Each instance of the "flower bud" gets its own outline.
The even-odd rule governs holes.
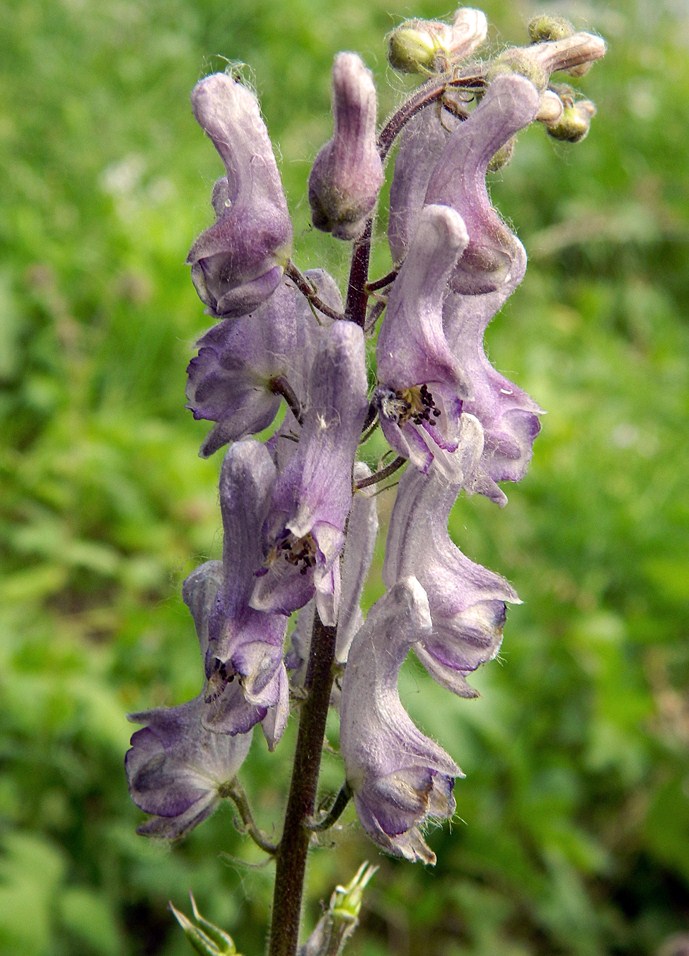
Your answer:
[[[203,917],[199,912],[192,894],[191,899],[193,914],[193,921],[169,902],[169,907],[193,948],[202,956],[242,956],[238,952],[232,937],[223,930]]]
[[[554,90],[549,89],[543,92],[540,97],[539,110],[536,116],[536,120],[544,123],[549,126],[558,123],[563,116],[564,106],[562,100]]]
[[[573,35],[575,31],[573,26],[569,21],[564,18],[550,15],[540,15],[533,18],[529,23],[527,29],[532,43],[537,43],[564,39]]]
[[[388,58],[392,67],[400,72],[415,73],[437,73],[450,70],[452,63],[469,56],[484,42],[487,34],[487,20],[482,11],[471,8],[459,7],[451,26],[439,21],[415,19],[404,22],[388,36]]]
[[[384,178],[382,162],[378,153],[376,141],[376,93],[372,75],[356,54],[344,52],[336,56],[333,69],[333,98],[334,136],[318,153],[309,180],[309,200],[311,207],[313,224],[319,229],[345,240],[356,239],[364,229],[366,221],[373,210]]]
[[[438,21],[422,20],[409,20],[400,25],[388,35],[388,59],[391,66],[399,72],[416,73],[439,72],[443,68],[439,63],[439,58],[448,53],[451,47],[453,30],[449,25]]]
[[[570,105],[565,105],[561,119],[556,124],[547,126],[547,133],[555,139],[572,143],[581,142],[589,132],[591,120],[596,112],[594,104],[588,100],[582,100]]]

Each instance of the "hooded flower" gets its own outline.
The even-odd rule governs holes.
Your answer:
[[[461,445],[456,455],[461,461],[461,470],[453,481],[448,480],[434,464],[425,475],[409,468],[402,476],[389,527],[383,576],[388,587],[414,574],[427,594],[432,626],[414,646],[414,651],[431,675],[444,686],[463,697],[474,697],[477,693],[466,683],[466,676],[483,663],[495,657],[500,647],[506,613],[505,602],[519,602],[518,595],[504,579],[469,560],[454,544],[448,532],[448,519],[453,504],[463,485],[472,482],[482,451],[480,424],[473,417],[465,414],[462,418]]]
[[[496,151],[506,144],[515,131],[531,121],[539,109],[539,97],[532,83],[524,77],[510,72],[495,79],[470,117],[464,122],[443,117],[443,123],[428,109],[410,124],[398,158],[391,196],[390,243],[395,256],[404,256],[423,202],[444,202],[458,211],[466,222],[470,244],[454,270],[450,282],[453,289],[444,299],[443,326],[448,346],[469,385],[462,410],[477,417],[483,426],[485,443],[481,470],[483,477],[476,488],[502,505],[507,499],[495,482],[505,480],[518,481],[523,477],[531,457],[533,442],[540,429],[538,404],[494,369],[485,355],[483,338],[488,324],[522,280],[527,266],[524,248],[491,206],[485,180],[489,163]],[[451,134],[444,129],[445,124],[455,127]]]
[[[283,645],[287,622],[283,615],[261,612],[250,607],[249,602],[255,582],[255,573],[262,563],[261,528],[266,518],[275,477],[275,467],[266,446],[250,440],[234,444],[225,457],[220,480],[220,499],[224,532],[222,581],[209,617],[209,641],[205,663],[208,681],[204,722],[213,731],[232,734],[245,732],[273,709],[273,717],[264,730],[272,749],[283,731],[288,713],[288,694],[287,677],[283,661]]]
[[[135,804],[154,817],[137,829],[140,834],[167,839],[180,839],[214,812],[225,793],[227,786],[233,782],[250,748],[252,734],[225,735],[213,733],[203,726],[202,718],[206,705],[204,692],[193,700],[173,708],[159,708],[129,715],[129,719],[145,726],[133,734],[125,763],[131,797]],[[208,611],[219,583],[220,562],[214,562],[198,569],[184,582],[184,598],[194,617],[202,655],[206,653],[208,638]]]
[[[279,284],[290,251],[292,230],[285,198],[270,141],[255,97],[244,85],[225,74],[212,74],[197,84],[192,94],[192,103],[196,119],[212,140],[226,167],[226,175],[215,183],[212,200],[217,222],[197,238],[186,260],[192,267],[192,279],[198,294],[212,315],[221,317],[246,315],[273,293]]]
[[[324,624],[332,625],[336,621],[340,587],[339,558],[344,542],[344,530],[352,499],[352,465],[368,404],[363,331],[353,323],[341,320],[324,331],[311,372],[310,405],[306,412],[296,449],[279,474],[273,490],[271,505],[263,530],[265,564],[257,580],[250,605],[259,610],[288,614],[307,603],[315,593],[319,614]]]
[[[363,623],[361,604],[362,593],[371,564],[378,531],[378,518],[375,492],[372,487],[355,491],[347,526],[347,539],[342,561],[341,580],[341,597],[338,615],[336,662],[341,665],[346,662],[352,639]],[[303,687],[308,660],[315,613],[315,599],[312,599],[298,614],[297,624],[292,636],[292,646],[285,665],[291,670],[290,678],[292,687],[296,689]],[[364,462],[356,461],[354,467],[354,481],[368,477],[373,473]]]
[[[399,670],[410,648],[430,631],[431,623],[427,598],[421,585],[413,577],[397,583],[373,608],[351,646],[342,688],[340,735],[340,747],[345,766],[347,784],[353,795],[359,819],[370,838],[388,852],[412,861],[435,862],[435,856],[421,837],[421,829],[428,820],[450,818],[455,810],[453,779],[463,774],[443,748],[419,732],[402,705],[397,688]]]
[[[318,152],[309,179],[309,198],[314,226],[344,240],[356,239],[363,230],[367,219],[373,210],[384,178],[383,167],[376,145],[376,91],[372,76],[357,54],[344,52],[336,56],[333,68],[333,99],[334,137]]]
[[[249,315],[216,323],[198,342],[199,353],[188,365],[187,403],[196,418],[217,422],[201,447],[201,457],[207,457],[229,441],[236,441],[268,427],[275,418],[281,403],[281,390],[286,383],[299,403],[306,406],[305,386],[321,329],[305,298],[289,280],[284,280],[272,296]],[[305,273],[317,293],[333,298],[330,277],[320,269]]]
[[[468,393],[466,380],[448,345],[443,328],[442,313],[448,278],[468,242],[461,216],[447,206],[427,206],[421,214],[417,232],[389,296],[386,314],[378,337],[377,350],[378,386],[374,396],[386,439],[399,454],[410,459],[417,468],[427,470],[437,448],[453,451],[457,446],[459,422],[463,399]]]
[[[469,245],[451,280],[454,290],[445,300],[443,323],[449,345],[471,385],[471,392],[464,404],[464,411],[477,417],[484,428],[484,449],[481,467],[484,477],[483,492],[501,505],[507,500],[495,483],[504,480],[518,481],[523,477],[532,456],[533,441],[541,429],[538,417],[541,409],[528,395],[496,371],[485,356],[484,333],[488,324],[522,280],[526,269],[526,254],[522,245],[500,218],[490,203],[485,180],[489,160],[517,129],[531,121],[538,109],[538,95],[530,81],[514,73],[496,77],[472,115],[456,131],[442,153],[427,190],[427,198],[450,202],[464,217],[470,236]],[[442,166],[451,160],[454,164],[454,182]]]

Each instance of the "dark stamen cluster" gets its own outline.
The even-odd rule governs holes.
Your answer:
[[[316,545],[314,539],[310,533],[300,538],[295,538],[293,534],[289,533],[287,537],[277,546],[282,553],[290,565],[299,566],[300,574],[305,575],[309,569],[314,567],[316,562]]]

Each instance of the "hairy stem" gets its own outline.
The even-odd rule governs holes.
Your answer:
[[[337,629],[323,624],[316,612],[314,622],[306,683],[307,698],[301,706],[298,736],[282,837],[276,855],[277,859],[269,956],[297,956],[301,911],[307,855],[311,835],[307,827],[315,812],[318,780],[327,717],[334,674],[334,664]]]

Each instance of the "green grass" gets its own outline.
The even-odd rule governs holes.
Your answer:
[[[209,221],[208,194],[220,164],[191,117],[187,95],[198,77],[231,59],[250,63],[269,128],[275,137],[295,226],[297,263],[343,271],[342,249],[309,229],[304,190],[311,160],[329,131],[329,67],[337,49],[359,49],[382,83],[404,86],[385,69],[383,34],[402,15],[446,15],[432,0],[418,5],[235,2],[30,0],[14,9],[2,31],[0,157],[7,176],[0,197],[0,541],[0,748],[0,951],[35,956],[177,956],[189,951],[165,906],[170,898],[182,909],[191,888],[206,914],[231,930],[246,955],[262,952],[272,873],[222,811],[172,852],[153,847],[133,833],[140,816],[129,802],[121,763],[130,732],[125,712],[185,700],[199,691],[196,640],[179,592],[185,574],[220,547],[216,462],[196,458],[205,427],[184,410],[185,365],[206,322],[183,261],[192,239]],[[554,145],[533,128],[521,136],[514,162],[496,178],[493,196],[532,254],[528,279],[488,332],[492,360],[547,408],[530,473],[501,512],[483,500],[461,499],[453,514],[453,534],[467,554],[510,578],[526,603],[511,611],[501,658],[475,677],[483,697],[472,703],[449,697],[411,665],[404,676],[405,699],[416,720],[450,750],[468,775],[456,788],[460,820],[429,837],[440,861],[434,873],[377,856],[347,815],[334,852],[315,852],[310,870],[309,914],[368,857],[380,864],[351,954],[474,956],[638,956],[655,952],[667,935],[689,928],[689,788],[688,441],[689,185],[682,166],[689,145],[682,107],[689,97],[686,14],[639,3],[590,5],[577,22],[599,30],[610,42],[609,56],[580,82],[600,110],[588,139],[575,149]],[[257,738],[245,777],[263,824],[279,827],[294,728],[273,756]],[[531,6],[486,4],[497,42],[521,41]],[[327,758],[325,786],[339,786],[339,765]]]

